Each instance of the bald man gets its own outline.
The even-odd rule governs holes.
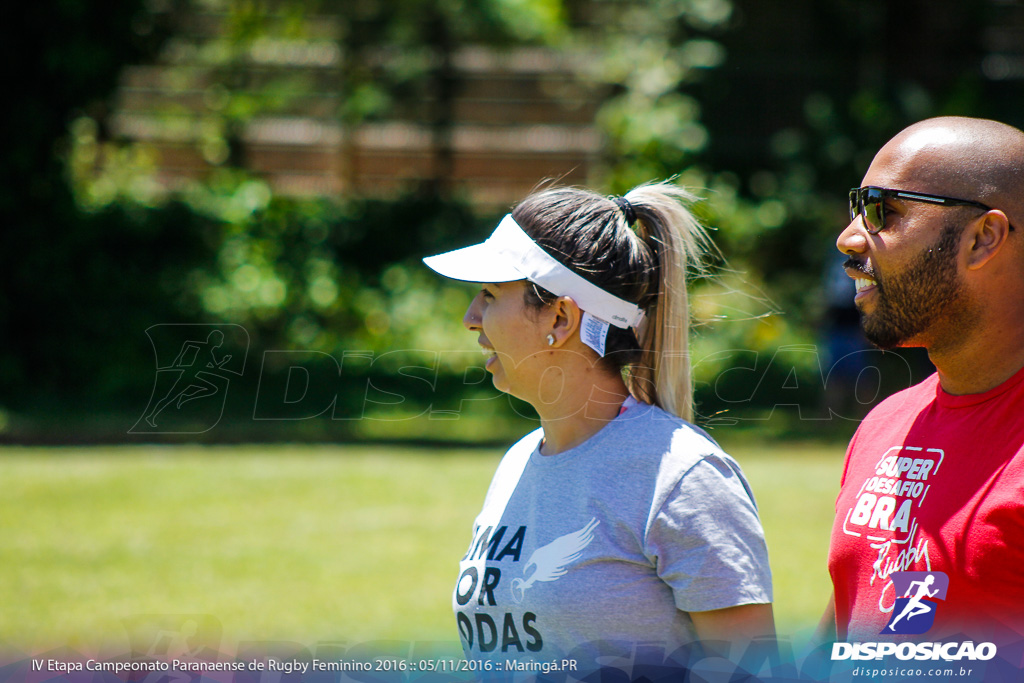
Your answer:
[[[849,445],[838,497],[828,562],[835,593],[822,624],[835,624],[834,637],[854,641],[962,636],[1003,641],[1024,633],[1024,233],[1024,132],[994,121],[945,116],[920,122],[900,132],[877,153],[859,188],[851,191],[851,221],[836,241],[848,275],[856,281],[856,302],[866,336],[879,348],[924,347],[938,371],[922,383],[886,399],[866,417]],[[911,596],[909,582],[927,580],[937,587],[918,617],[894,620]]]

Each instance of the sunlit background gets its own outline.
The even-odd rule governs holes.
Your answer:
[[[0,520],[3,593],[24,596],[0,626],[0,639],[76,643],[131,614],[175,609],[216,616],[232,633],[310,639],[334,623],[309,599],[304,615],[283,623],[253,619],[249,565],[227,563],[197,584],[174,551],[157,556],[180,591],[172,602],[109,603],[123,569],[161,542],[182,550],[218,537],[193,519],[195,538],[184,539],[142,520],[130,542],[114,534],[111,553],[89,563],[61,534],[60,500],[99,516],[95,530],[137,510],[109,504],[160,471],[175,450],[110,450],[108,444],[361,443],[368,451],[314,449],[290,460],[278,450],[217,451],[215,470],[299,482],[304,468],[339,490],[364,484],[343,462],[384,462],[396,481],[427,476],[391,450],[398,442],[455,469],[417,522],[466,534],[497,454],[532,424],[529,407],[495,393],[483,372],[474,339],[459,324],[473,288],[443,280],[421,266],[420,257],[481,239],[513,204],[546,180],[620,193],[641,182],[673,177],[703,199],[695,206],[725,254],[715,278],[694,284],[699,421],[730,450],[746,453],[769,529],[783,624],[806,627],[828,596],[822,558],[844,441],[872,403],[931,371],[922,354],[866,351],[833,241],[847,220],[846,196],[883,142],[912,121],[939,114],[982,115],[1024,127],[1024,4],[1015,1],[761,0],[326,0],[130,0],[109,4],[64,0],[12,7],[2,51],[19,76],[6,105],[0,191],[0,442],[30,447],[0,451],[11,508]],[[217,398],[157,409],[177,353],[217,329],[225,336]],[[447,620],[444,582],[465,540],[442,533],[452,548],[415,557],[439,567],[424,621],[403,622],[391,602],[345,632],[360,638],[437,634]],[[37,573],[41,567],[93,567],[98,574],[77,621],[58,623],[56,615],[77,594],[66,573]],[[277,566],[303,586],[350,585],[338,556],[327,554],[314,571],[300,563]],[[189,477],[202,478],[203,450],[189,447],[164,494],[188,512]],[[393,525],[349,543],[364,549],[424,536],[397,515]],[[353,523],[309,534],[307,551],[368,523],[339,497],[334,512]],[[283,515],[335,489],[310,494],[300,482],[279,505]],[[85,492],[62,477],[77,472],[107,482]],[[794,534],[810,518],[825,520],[823,529]],[[466,510],[453,515],[445,502],[463,494]],[[203,499],[205,505],[234,494],[220,488]],[[293,539],[297,527],[285,525],[274,532]],[[51,452],[56,444],[93,447]],[[135,473],[120,481],[118,462]]]
[[[682,0],[635,3],[600,0],[355,0],[311,2],[152,0],[119,3],[99,16],[87,2],[64,1],[20,7],[8,45],[25,85],[9,105],[2,201],[6,218],[0,267],[5,301],[0,310],[0,438],[16,441],[118,440],[143,412],[153,390],[156,359],[145,330],[160,324],[238,324],[250,337],[249,357],[217,437],[249,430],[264,350],[369,353],[368,375],[392,375],[403,362],[429,368],[436,400],[446,379],[462,391],[467,356],[437,359],[436,352],[474,349],[458,322],[469,291],[424,271],[418,257],[485,236],[502,213],[545,179],[619,193],[640,182],[674,176],[705,199],[698,207],[729,260],[716,281],[697,286],[695,311],[706,323],[695,343],[702,417],[768,412],[773,422],[825,411],[855,419],[872,400],[928,370],[919,356],[862,376],[852,405],[830,405],[836,360],[861,348],[832,244],[845,221],[845,191],[858,182],[875,149],[907,122],[950,112],[1020,122],[1024,19],[1018,2],[938,3]],[[261,429],[276,437],[353,435],[359,426],[335,425]],[[402,414],[419,414],[428,396],[408,396]],[[475,377],[471,391],[489,392]]]

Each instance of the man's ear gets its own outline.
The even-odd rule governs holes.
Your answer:
[[[968,226],[969,247],[966,254],[968,269],[975,270],[984,267],[1002,248],[1006,241],[1010,231],[1010,223],[1005,213],[999,210],[991,210]]]
[[[578,305],[571,297],[562,296],[557,298],[551,307],[551,325],[550,334],[554,335],[555,341],[553,346],[560,347],[577,331],[581,323],[582,312]]]

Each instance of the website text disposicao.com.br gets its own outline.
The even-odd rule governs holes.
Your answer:
[[[860,666],[851,670],[851,676],[866,678],[885,678],[896,677],[900,679],[911,679],[932,677],[947,680],[958,678],[968,678],[981,671],[975,667],[916,668],[899,666],[883,667],[874,667]]]
[[[941,643],[834,643],[831,660],[873,660],[872,664],[855,666],[850,672],[853,677],[910,679],[927,678],[939,678],[943,679],[968,678],[982,670],[975,662],[991,660],[997,653],[997,647],[991,643],[981,643],[977,645],[970,641],[960,643],[953,642]],[[888,657],[895,657],[898,662],[892,663]],[[929,661],[935,664],[924,664]]]

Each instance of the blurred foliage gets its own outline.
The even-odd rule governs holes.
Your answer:
[[[962,36],[981,35],[994,9],[942,0],[941,7],[846,0],[801,8],[798,23],[785,16],[786,3],[751,0],[353,0],[122,0],[97,13],[81,0],[16,7],[16,25],[29,40],[5,43],[6,57],[25,71],[17,106],[9,107],[0,201],[8,221],[0,251],[0,325],[0,408],[137,406],[150,392],[152,359],[141,333],[153,323],[238,323],[252,335],[254,349],[301,349],[337,355],[356,348],[395,359],[392,377],[407,363],[420,363],[461,385],[472,340],[458,325],[469,291],[429,275],[418,258],[486,235],[496,216],[477,214],[450,186],[457,51],[472,45],[541,47],[561,54],[583,90],[602,98],[595,120],[607,141],[593,186],[617,192],[651,179],[672,177],[708,198],[696,206],[728,258],[717,279],[696,286],[693,307],[702,321],[693,353],[709,411],[721,407],[718,378],[759,353],[761,398],[770,407],[792,374],[815,373],[821,358],[794,350],[821,342],[822,281],[845,217],[845,189],[857,183],[875,149],[904,124],[938,113],[989,115],[1020,125],[1020,98],[980,77],[981,45]],[[280,195],[247,167],[242,148],[247,124],[257,117],[303,109],[307,92],[331,91],[329,116],[349,130],[367,121],[413,119],[427,123],[438,160],[430,174],[390,200],[351,196],[307,200]],[[155,114],[181,144],[193,146],[213,170],[169,193],[156,176],[161,161],[145,142],[127,144],[110,129],[111,94],[122,66],[159,62],[176,98]],[[272,68],[294,62],[340,65],[336,82],[321,83],[307,71]],[[804,401],[821,397],[821,376],[805,384]],[[901,41],[889,40],[898,26],[914,26]],[[779,348],[788,359],[770,376]],[[200,96],[199,115],[182,101]]]
[[[0,406],[16,407],[32,397],[110,395],[132,382],[128,363],[145,358],[124,335],[137,328],[139,317],[155,315],[170,321],[180,318],[172,298],[152,280],[156,274],[168,277],[203,258],[198,237],[204,222],[173,202],[157,215],[133,203],[82,215],[68,187],[64,161],[70,121],[84,115],[101,122],[108,110],[107,99],[124,64],[151,59],[171,29],[162,16],[148,12],[141,1],[113,2],[98,13],[91,2],[66,0],[58,3],[20,3],[9,8],[11,30],[0,48],[5,63],[18,66],[18,91],[5,111],[0,209],[5,220],[0,235],[0,383]]]
[[[692,166],[709,141],[707,129],[701,120],[701,105],[687,90],[724,61],[724,48],[711,37],[729,21],[733,7],[729,0],[657,0],[649,3],[595,2],[591,27],[573,34],[570,49],[588,58],[580,60],[580,73],[585,79],[605,85],[611,91],[596,119],[608,137],[606,182],[621,191],[651,179],[672,176]]]

